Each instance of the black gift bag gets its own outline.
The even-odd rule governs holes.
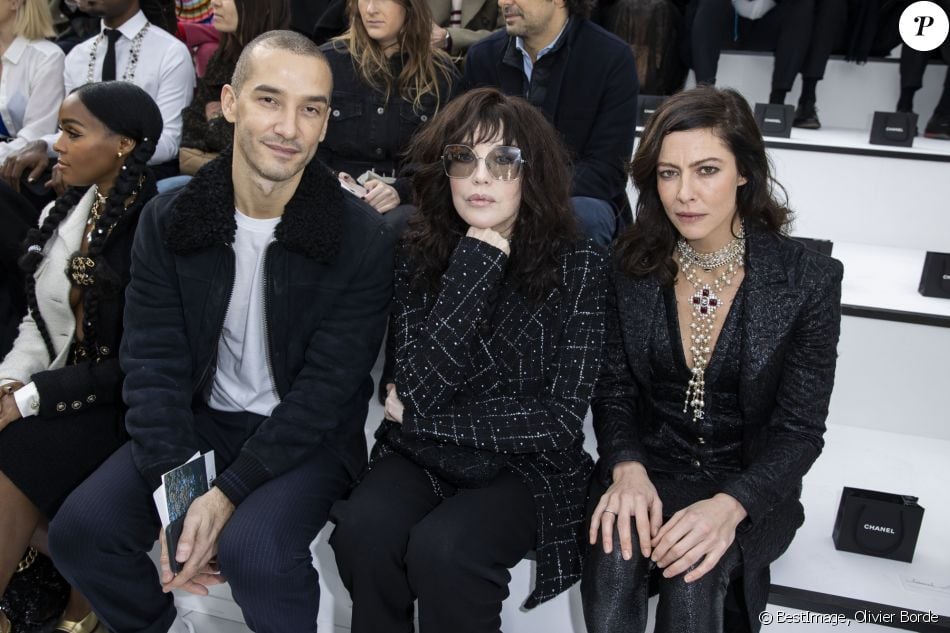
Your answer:
[[[912,562],[924,511],[917,503],[917,497],[844,487],[833,531],[833,540],[837,549],[841,550],[907,562]]]

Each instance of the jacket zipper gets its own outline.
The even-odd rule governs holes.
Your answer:
[[[202,373],[201,378],[197,384],[195,394],[203,394],[205,390],[213,368],[215,367],[218,354],[218,348],[228,312],[230,308],[231,302],[233,297],[235,281],[234,276],[234,254],[232,244],[225,243],[231,257],[232,269],[230,272],[231,281],[226,308],[222,314],[214,341],[214,350]]]
[[[271,383],[271,389],[274,396],[278,403],[281,399],[277,389],[271,354],[272,343],[271,338],[271,330],[269,326],[269,303],[270,289],[268,275],[268,266],[271,249],[275,242],[271,242],[268,246],[265,251],[262,268],[262,286],[263,320],[266,363]]]

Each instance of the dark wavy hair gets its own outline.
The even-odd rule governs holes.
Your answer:
[[[282,30],[287,29],[290,23],[291,13],[289,0],[234,0],[235,7],[238,17],[238,29],[233,33],[222,34],[221,41],[217,54],[220,59],[230,65],[236,64],[243,48],[261,34],[274,30]]]
[[[628,171],[639,193],[635,221],[616,242],[614,252],[621,270],[632,277],[643,277],[656,274],[664,285],[671,285],[679,269],[671,256],[679,235],[666,213],[660,198],[657,185],[657,164],[664,139],[669,133],[698,129],[710,129],[726,145],[735,158],[739,174],[748,181],[737,189],[737,211],[747,230],[764,230],[776,233],[786,233],[791,220],[791,213],[786,204],[785,190],[774,178],[763,140],[752,112],[744,98],[733,90],[701,86],[679,93],[664,101],[649,120]],[[782,191],[781,201],[775,196],[776,189]]]
[[[654,95],[671,95],[681,90],[685,82],[689,69],[680,59],[679,46],[683,32],[683,16],[671,0],[617,0],[611,4],[603,4],[603,26],[630,44],[635,59],[641,94]]]
[[[412,179],[414,199],[418,209],[411,219],[404,243],[415,272],[415,283],[436,292],[454,249],[469,227],[455,211],[448,178],[444,173],[441,158],[445,145],[466,144],[471,146],[501,138],[504,144],[520,147],[525,163],[521,176],[521,204],[512,232],[510,256],[506,274],[519,292],[534,302],[541,302],[550,291],[560,285],[558,258],[580,238],[570,200],[571,176],[568,157],[557,132],[537,109],[521,98],[508,96],[493,88],[479,88],[450,101],[413,139],[407,152],[410,163],[419,166]]]
[[[147,167],[163,129],[162,115],[154,100],[141,88],[129,82],[111,81],[83,85],[72,92],[92,115],[112,132],[136,141],[135,147],[127,156],[108,196],[99,220],[92,231],[86,256],[96,261],[107,243],[113,227],[126,216],[136,212],[155,194],[154,179]],[[84,195],[87,187],[70,187],[56,201],[40,226],[29,231],[25,242],[26,252],[18,262],[26,277],[26,290],[29,310],[43,339],[51,361],[55,356],[55,349],[47,326],[37,303],[34,275],[44,256],[43,249],[59,225]],[[92,285],[83,294],[83,346],[90,355],[95,350],[98,300],[98,294]],[[134,195],[134,202],[126,207],[128,200]]]

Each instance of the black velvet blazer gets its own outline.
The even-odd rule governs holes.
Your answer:
[[[787,548],[804,517],[799,499],[802,479],[820,453],[834,379],[840,323],[841,262],[808,250],[789,238],[754,229],[749,231],[743,284],[745,295],[741,337],[740,379],[738,401],[743,420],[742,471],[725,482],[720,491],[737,498],[749,515],[738,528],[737,538],[743,554],[746,599],[750,615],[759,613],[765,605],[769,588],[768,565]],[[649,461],[639,438],[651,429],[650,353],[653,311],[662,288],[656,278],[631,278],[614,268],[608,299],[606,334],[607,352],[591,405],[599,455],[598,474],[608,484],[613,466],[622,461]],[[749,621],[755,631],[760,626],[754,617]]]

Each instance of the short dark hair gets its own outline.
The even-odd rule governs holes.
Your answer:
[[[329,64],[325,56],[313,41],[299,33],[288,30],[274,30],[259,35],[246,45],[237,60],[230,84],[236,94],[240,92],[251,71],[251,57],[256,49],[260,47],[270,49],[284,50],[298,55],[315,58],[329,68]]]
[[[418,286],[437,289],[455,246],[469,228],[455,210],[448,178],[444,172],[441,158],[446,144],[475,145],[501,137],[503,144],[520,147],[525,163],[521,178],[521,202],[511,237],[511,254],[506,275],[529,300],[540,303],[559,283],[559,257],[576,243],[579,236],[570,200],[571,175],[568,156],[559,135],[539,110],[520,97],[507,96],[494,88],[479,88],[453,99],[425,126],[421,127],[410,144],[408,163],[420,166],[412,179],[416,211],[411,219],[405,241]]]
[[[662,284],[672,284],[678,269],[672,258],[677,232],[664,209],[657,186],[657,165],[664,138],[671,133],[699,129],[709,129],[724,143],[735,158],[738,172],[747,182],[737,190],[737,212],[748,228],[780,233],[787,231],[791,214],[784,201],[784,188],[774,179],[762,136],[749,105],[739,93],[730,89],[720,89],[710,86],[700,86],[674,95],[663,102],[649,120],[628,171],[639,193],[635,221],[618,240],[615,249],[622,270],[635,277],[657,274]],[[783,193],[782,202],[774,196],[777,189]]]

